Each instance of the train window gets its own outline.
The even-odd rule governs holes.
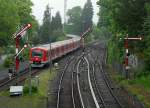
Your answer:
[[[42,56],[42,51],[38,50],[33,50],[32,53],[32,57],[37,56],[41,58]]]
[[[51,57],[55,56],[54,55],[54,50],[51,50]]]

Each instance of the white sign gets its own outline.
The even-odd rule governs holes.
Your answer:
[[[10,86],[10,95],[22,95],[23,93],[23,86]]]

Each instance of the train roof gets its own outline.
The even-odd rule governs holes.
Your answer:
[[[66,36],[69,37],[74,37],[71,39],[60,41],[55,42],[51,43],[51,49],[54,49],[58,47],[63,45],[68,44],[74,41],[79,41],[81,38],[78,36],[69,34],[69,35]],[[50,48],[50,44],[43,44],[45,45],[41,45],[31,48],[33,49],[37,48],[49,50]]]

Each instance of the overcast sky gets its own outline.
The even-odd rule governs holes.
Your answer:
[[[52,7],[53,7],[52,12],[53,17],[57,11],[60,11],[62,19],[64,15],[64,0],[30,0],[33,2],[34,6],[32,7],[33,9],[33,14],[39,22],[40,24],[42,23],[43,15],[45,9],[47,4],[51,5],[49,6]],[[84,3],[85,5],[86,0],[66,0],[68,1],[67,4],[67,6],[68,4],[67,9],[70,9],[75,6],[81,6],[83,9]],[[98,20],[97,14],[99,10],[98,5],[97,7],[96,2],[99,0],[91,0],[93,4],[94,10],[94,14],[93,21],[96,23]]]

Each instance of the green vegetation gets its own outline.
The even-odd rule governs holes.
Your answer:
[[[142,101],[146,107],[146,108],[150,108],[150,94],[149,96],[150,92],[150,85],[149,81],[150,79],[150,75],[146,76],[138,77],[137,78],[128,80],[123,77],[124,76],[119,75],[116,71],[112,71],[113,69],[111,68],[113,67],[109,68],[110,73],[111,71],[111,76],[112,78],[115,82],[117,84],[121,87],[125,88],[127,90],[132,94],[137,97],[138,97],[138,99]]]
[[[150,71],[149,67],[150,59],[149,55],[150,49],[149,51],[150,29],[150,23],[149,25],[150,17],[149,19],[150,13],[150,1],[146,0],[137,0],[133,1],[129,0],[100,0],[97,2],[100,7],[101,12],[100,10],[99,14],[100,18],[99,17],[98,27],[103,34],[107,39],[109,39],[108,47],[109,57],[109,63],[111,64],[114,60],[120,63],[122,63],[125,50],[123,49],[124,47],[124,37],[126,37],[128,33],[129,37],[135,37],[139,35],[142,35],[144,39],[143,41],[133,42],[129,42],[129,52],[132,53],[133,53],[138,56],[139,60],[144,60],[145,68],[146,69],[142,71],[146,71],[146,70]],[[117,50],[117,53],[113,53],[116,52]],[[121,37],[122,39],[122,40],[120,39]]]
[[[13,43],[14,40],[12,39],[13,35],[16,31],[18,26],[22,26],[28,23],[32,23],[32,28],[29,32],[29,36],[31,40],[32,39],[35,31],[36,31],[36,29],[38,25],[37,21],[35,20],[34,16],[31,15],[32,10],[31,8],[33,4],[32,3],[30,0],[12,0],[14,1],[6,0],[0,0],[0,46],[2,47],[6,47],[8,44],[8,46],[13,45],[14,41]]]
[[[50,75],[49,70],[47,70],[43,71],[39,76],[39,85],[37,90],[35,86],[34,85],[34,89],[31,97],[29,94],[28,89],[28,81],[26,81],[24,90],[25,94],[23,96],[17,97],[9,97],[9,91],[0,92],[0,106],[3,106],[3,108],[11,108],[9,107],[14,108],[46,108],[47,100],[47,96],[48,88],[49,90],[51,85],[49,84],[49,80],[53,80],[54,79],[56,75],[56,71],[53,69],[52,73]]]
[[[74,7],[71,9],[69,9],[67,13],[68,17],[68,22],[69,23],[65,24],[65,30],[68,34],[69,33],[77,35],[80,35],[88,29],[89,27],[92,28],[93,24],[92,20],[93,16],[93,8],[91,0],[87,0],[87,2],[85,4],[83,9],[79,6]]]
[[[4,61],[3,66],[7,68],[11,66],[13,66],[13,58],[12,60],[13,57],[12,56],[8,56]]]
[[[93,19],[93,8],[91,0],[87,0],[87,1],[84,6],[81,17],[81,19],[82,23],[81,21],[82,26],[83,30],[82,28],[82,33],[86,31],[88,28],[92,28],[93,24],[92,17]]]
[[[68,10],[67,13],[67,15],[69,19],[68,18],[68,22],[69,23],[65,24],[65,31],[70,34],[72,33],[73,34],[80,35],[82,31],[82,27],[81,23],[82,21],[81,20],[82,10],[80,6],[75,6],[77,7],[73,7],[73,8]]]
[[[149,98],[150,90],[150,82],[149,84],[150,76],[150,46],[150,1],[148,0],[100,0],[96,3],[100,6],[99,19],[99,21],[97,26],[100,30],[100,34],[104,36],[108,41],[107,45],[108,47],[107,52],[108,50],[108,64],[111,65],[115,63],[123,65],[123,61],[125,56],[124,39],[127,35],[127,33],[129,37],[138,37],[139,35],[143,37],[145,39],[141,41],[129,41],[129,52],[137,56],[138,58],[139,64],[143,65],[141,69],[141,66],[137,66],[135,70],[132,70],[136,72],[134,79],[126,80],[122,75],[118,73],[112,74],[116,82],[117,82],[122,86],[138,97],[139,99],[143,101],[148,108],[150,107],[150,96]]]
[[[64,33],[63,32],[61,17],[59,12],[57,12],[55,16],[54,18],[53,16],[51,20],[51,15],[50,7],[47,5],[46,9],[44,13],[43,23],[40,27],[38,33],[38,37],[37,37],[35,42],[34,42],[35,44],[39,43],[43,44],[44,43],[49,43],[50,41],[53,42],[60,40],[64,40],[66,38]]]

